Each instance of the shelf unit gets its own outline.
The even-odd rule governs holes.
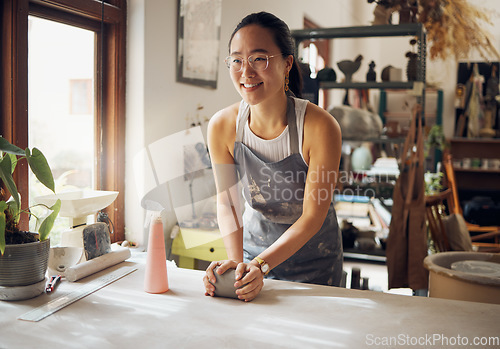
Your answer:
[[[329,82],[320,82],[320,88],[345,88],[368,89],[374,88],[383,89],[413,89],[417,86],[425,87],[426,53],[426,33],[421,23],[407,23],[409,24],[391,25],[361,26],[350,27],[322,28],[292,30],[291,33],[295,40],[297,54],[299,50],[300,43],[306,40],[321,39],[356,38],[384,37],[413,36],[417,38],[418,56],[417,77],[417,81],[401,82],[349,82],[345,83]],[[421,103],[423,104],[425,99],[425,94],[422,94],[422,99]]]
[[[399,89],[414,90],[417,95],[417,100],[422,106],[422,112],[421,117],[425,126],[424,112],[425,108],[426,59],[426,33],[421,23],[406,23],[408,24],[390,25],[362,26],[327,28],[316,28],[310,29],[292,30],[291,33],[295,40],[297,57],[300,45],[304,41],[309,40],[324,39],[357,38],[391,37],[406,36],[417,37],[417,77],[416,81],[387,82],[378,82],[374,81],[366,82],[327,82],[323,81],[319,83],[319,88],[324,89],[379,89],[382,91],[392,89]],[[398,143],[398,141],[387,138],[385,143]],[[382,139],[378,143],[384,143]]]
[[[422,112],[421,117],[424,121],[425,101],[426,54],[426,34],[421,23],[414,23],[410,24],[348,27],[328,28],[320,28],[297,30],[293,30],[291,33],[295,40],[297,57],[300,45],[305,40],[326,39],[353,38],[391,37],[402,36],[411,36],[417,38],[417,53],[418,57],[417,62],[417,77],[416,81],[389,82],[377,82],[373,81],[367,82],[319,82],[319,88],[324,89],[378,89],[382,90],[399,89],[414,90],[418,96],[417,100],[422,106]],[[345,257],[360,259],[367,259],[385,262],[384,251],[379,255],[374,255],[374,253],[364,254],[359,251],[345,251]],[[379,143],[389,143],[392,147],[396,143],[403,143],[405,138],[390,139],[392,138],[383,138],[371,141]]]

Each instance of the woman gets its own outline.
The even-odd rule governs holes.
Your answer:
[[[226,61],[233,83],[243,100],[216,113],[209,123],[208,142],[218,190],[217,211],[219,226],[228,255],[228,260],[212,262],[207,269],[204,281],[207,295],[214,296],[214,267],[218,266],[217,273],[221,274],[230,268],[236,268],[235,287],[245,286],[237,290],[238,298],[247,301],[254,299],[262,289],[264,275],[275,279],[331,285],[339,285],[342,271],[342,246],[332,199],[336,183],[341,151],[341,134],[339,125],[329,113],[308,101],[296,98],[292,94],[300,95],[300,72],[293,54],[294,48],[288,25],[272,14],[261,12],[246,16],[234,30],[229,43],[229,56]],[[244,187],[245,210],[241,221],[237,187],[238,173]]]

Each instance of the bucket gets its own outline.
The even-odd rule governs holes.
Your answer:
[[[470,301],[486,303],[500,304],[500,254],[473,252],[444,252],[427,256],[424,260],[424,266],[429,272],[429,297],[443,298],[448,299]]]

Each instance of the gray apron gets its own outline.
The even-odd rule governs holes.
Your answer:
[[[248,119],[249,113],[239,118],[234,149],[234,158],[243,187],[243,195],[245,199],[245,210],[243,216],[243,241],[244,258],[247,263],[261,253],[277,240],[302,214],[303,197],[308,167],[304,162],[299,152],[299,147],[294,102],[293,98],[288,97],[287,114],[291,151],[291,155],[277,162],[266,162],[261,159],[250,149],[242,143],[244,127]],[[271,270],[267,277],[275,279],[318,284],[338,286],[341,280],[343,259],[342,244],[333,203],[329,207],[327,216],[320,230],[298,251],[283,263]]]

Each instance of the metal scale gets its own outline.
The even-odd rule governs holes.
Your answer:
[[[62,232],[60,247],[76,247],[83,248],[85,252],[82,256],[81,262],[91,259],[109,252],[110,248],[110,233],[107,223],[101,222],[87,224],[87,217],[94,214],[110,205],[116,198],[119,192],[113,191],[87,190],[74,191],[37,197],[35,199],[36,202],[50,206],[54,204],[58,198],[61,200],[61,209],[59,215],[63,217],[68,217],[70,221],[68,230]]]

